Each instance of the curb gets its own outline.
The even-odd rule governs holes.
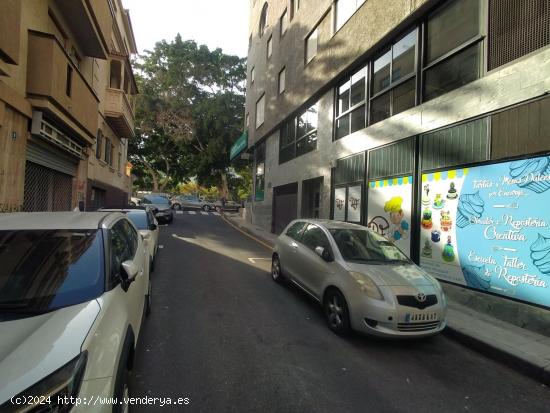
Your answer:
[[[257,242],[258,242],[268,249],[273,250],[274,244],[269,240],[258,235],[248,228],[237,223],[232,220],[226,216],[222,212],[221,216],[224,221],[229,225],[233,227],[246,235],[250,238]]]
[[[489,358],[507,366],[525,375],[546,385],[550,386],[550,365],[545,367],[540,365],[533,361],[529,360],[525,357],[509,352],[494,344],[465,333],[459,329],[447,325],[443,334]]]

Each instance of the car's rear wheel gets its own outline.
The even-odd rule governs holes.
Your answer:
[[[278,255],[274,255],[272,259],[271,274],[273,280],[278,283],[282,283],[284,281],[284,277],[282,273],[280,261]]]
[[[119,366],[115,383],[115,388],[114,397],[116,402],[113,406],[113,413],[129,413],[129,406],[127,402],[130,396],[130,389],[129,385],[131,370],[130,372],[128,361],[129,353],[123,353],[124,358]]]
[[[181,211],[181,205],[177,203],[173,205],[172,208],[179,211],[180,209]]]
[[[210,209],[211,208],[207,205],[203,205],[202,208],[203,211],[208,212]]]
[[[339,290],[335,289],[330,289],[325,295],[323,304],[326,320],[329,328],[335,333],[339,335],[345,335],[349,333],[351,328],[350,329],[349,310],[345,298]]]

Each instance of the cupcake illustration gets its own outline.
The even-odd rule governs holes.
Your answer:
[[[514,179],[518,179],[521,181],[517,185],[521,188],[525,188],[533,191],[537,193],[542,193],[546,191],[550,188],[550,179],[542,180],[534,180],[534,178],[550,175],[550,157],[543,157],[541,158],[528,159],[515,161],[510,164],[510,176]]]
[[[531,252],[530,256],[533,261],[534,265],[538,268],[541,273],[546,274],[550,274],[550,238],[545,237],[539,233],[536,241],[532,244],[530,248]]]
[[[486,276],[486,269],[485,264],[479,267],[475,266],[466,266],[462,268],[462,270],[467,286],[482,290],[488,290],[490,287],[490,276]]]
[[[460,196],[458,204],[457,213],[456,225],[461,228],[468,226],[473,218],[480,218],[484,211],[484,206],[485,204],[483,200],[479,195],[479,191],[473,194],[464,194]]]

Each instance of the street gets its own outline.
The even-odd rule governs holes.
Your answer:
[[[163,407],[165,411],[230,412],[418,412],[547,412],[550,405],[550,393],[546,387],[441,335],[428,340],[392,342],[354,335],[343,339],[335,335],[326,327],[321,308],[311,299],[291,285],[276,285],[269,276],[270,254],[268,249],[234,229],[214,214],[176,214],[173,225],[161,227],[159,255],[153,279],[154,286],[152,315],[144,323],[138,345],[132,377],[132,397],[189,397],[189,406]],[[159,411],[159,406],[132,406],[133,412]]]

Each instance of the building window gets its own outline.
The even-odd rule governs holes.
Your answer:
[[[373,124],[411,108],[416,105],[416,63],[417,29],[415,28],[389,47],[386,52],[373,62],[372,76],[371,115],[369,124]]]
[[[261,13],[259,25],[259,33],[260,39],[265,33],[266,28],[268,13],[268,6],[267,1],[263,6]]]
[[[265,105],[265,94],[263,94],[257,102],[256,105],[256,128],[258,128],[264,123]]]
[[[255,79],[255,67],[252,67],[250,75],[251,83],[252,84],[254,83]]]
[[[292,21],[299,9],[300,5],[300,0],[291,0],[290,3],[290,20]]]
[[[66,94],[69,98],[71,96],[72,90],[72,82],[73,70],[70,64],[67,65],[66,82]]]
[[[366,103],[367,67],[363,67],[349,78],[337,88],[336,120],[335,135],[336,140],[366,127]]]
[[[265,183],[265,170],[266,148],[265,143],[261,143],[256,149],[255,152],[255,175],[254,173],[255,181],[255,186],[254,197],[255,201],[264,201]]]
[[[280,19],[280,36],[283,36],[286,32],[288,28],[289,22],[289,18],[288,14],[287,9],[285,9]]]
[[[97,135],[96,146],[96,157],[97,159],[101,159],[101,152],[103,141],[103,134],[101,130],[102,129],[98,129]]]
[[[316,56],[318,47],[318,28],[315,28],[311,34],[306,38],[306,45],[305,56],[306,64],[308,63]]]
[[[110,65],[110,88],[115,89],[121,89],[122,85],[122,69],[121,62],[117,60],[111,60]]]
[[[337,32],[366,0],[338,0],[336,3],[336,30]]]
[[[424,67],[424,101],[429,100],[476,80],[481,76],[482,62],[482,33],[481,12],[482,2],[478,0],[455,0],[437,11],[429,17],[426,26],[426,49]]]
[[[108,164],[110,164],[112,155],[111,152],[111,144],[109,139],[107,137],[105,140],[105,148],[104,161]]]
[[[109,164],[112,168],[113,164],[113,158],[114,150],[114,146],[115,145],[111,144],[110,155]]]
[[[295,158],[314,150],[317,148],[318,103],[315,104],[300,112],[297,116],[292,118],[282,126],[280,130],[279,151],[279,163],[281,164]]]
[[[118,172],[121,173],[122,165],[122,155],[121,151],[119,151],[118,156]]]
[[[278,79],[278,93],[281,94],[285,91],[286,85],[286,68],[284,68],[279,72]]]
[[[273,40],[272,36],[270,36],[267,42],[267,59],[268,59],[272,56],[273,50]]]

